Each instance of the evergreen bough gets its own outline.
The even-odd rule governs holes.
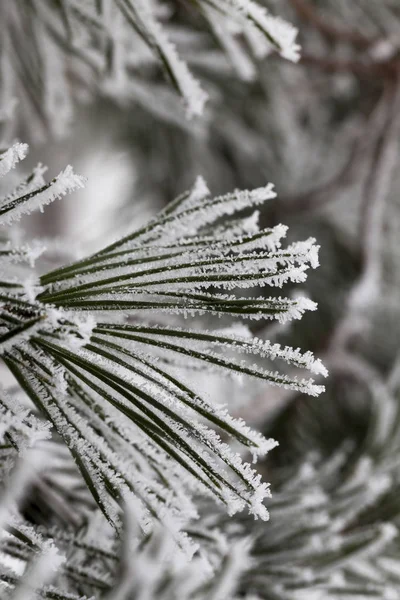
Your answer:
[[[267,520],[268,514],[263,501],[269,494],[269,487],[226,441],[232,437],[256,458],[264,455],[276,444],[199,396],[176,371],[176,364],[229,371],[316,396],[324,389],[310,380],[270,370],[251,362],[251,356],[284,362],[319,375],[327,375],[324,366],[310,354],[254,338],[245,328],[233,325],[225,329],[200,330],[184,324],[185,320],[197,315],[286,321],[316,308],[309,299],[240,295],[240,291],[305,281],[307,268],[318,266],[317,251],[313,238],[281,248],[281,241],[287,232],[285,227],[259,229],[256,216],[243,214],[275,196],[272,186],[213,198],[201,178],[146,225],[90,257],[35,278],[33,266],[42,249],[14,245],[7,227],[23,215],[83,186],[83,179],[69,167],[47,184],[43,178],[44,168],[40,165],[1,199],[0,217],[4,231],[2,246],[3,273],[1,300],[1,351],[3,360],[27,396],[68,447],[96,503],[115,530],[121,529],[121,506],[128,501],[134,503],[136,521],[145,535],[151,532],[154,519],[161,521],[184,551],[192,555],[198,547],[184,529],[197,514],[192,494],[210,495],[231,514],[245,508],[256,517]],[[5,417],[3,450],[23,462],[25,445],[34,445],[38,434],[35,420],[5,394],[2,403]],[[3,177],[26,156],[27,146],[18,142],[0,155],[0,170]],[[38,430],[45,438],[49,430],[41,425]],[[32,545],[47,547],[33,537]],[[178,316],[184,317],[183,324],[175,325]]]
[[[146,224],[91,256],[43,273],[40,243],[20,243],[15,220],[85,185],[70,166],[47,184],[42,164],[22,181],[11,172],[26,155],[28,147],[16,141],[0,153],[1,298],[0,347],[3,360],[20,386],[0,392],[1,482],[1,597],[25,600],[39,596],[61,600],[90,598],[183,600],[261,598],[278,600],[399,598],[398,526],[398,374],[395,368],[387,381],[360,362],[358,376],[368,390],[368,418],[361,433],[344,440],[337,432],[351,431],[346,410],[334,425],[327,398],[292,417],[290,405],[267,431],[285,446],[288,465],[262,463],[258,473],[246,460],[262,457],[277,444],[200,395],[189,374],[231,374],[281,387],[296,394],[318,395],[324,387],[296,373],[301,368],[320,378],[327,370],[312,354],[257,338],[241,323],[246,318],[251,328],[266,319],[285,324],[317,306],[304,296],[279,297],[272,288],[305,282],[308,268],[318,266],[318,248],[313,240],[282,245],[286,227],[259,228],[257,211],[275,196],[272,185],[213,198],[202,177]],[[244,81],[258,78],[258,61],[273,51],[294,62],[299,59],[295,28],[250,0],[198,0],[176,7],[169,3],[137,0],[95,1],[18,0],[1,5],[1,120],[5,126],[5,143],[22,122],[32,138],[67,133],[75,104],[104,94],[121,103],[132,102],[176,124],[182,119],[159,75],[159,68],[181,97],[188,118],[201,116],[208,96],[194,72],[230,65]],[[393,47],[381,66],[374,47],[362,72],[390,74]],[[330,41],[339,32],[321,19],[317,25]],[[359,50],[369,46],[360,34],[346,40]],[[181,30],[170,26],[170,8],[177,11]],[[266,498],[272,521],[263,527],[255,518],[267,519]],[[397,8],[382,2],[381,18]],[[359,0],[364,20],[371,5]],[[282,435],[282,419],[292,428],[288,436]],[[260,477],[265,474],[272,483],[274,496]],[[329,0],[325,12],[337,11],[337,3]],[[238,130],[231,114],[229,135]],[[304,2],[293,2],[302,15]],[[209,52],[211,35],[217,45]],[[252,149],[261,147],[255,135]],[[201,59],[191,48],[201,48]]]

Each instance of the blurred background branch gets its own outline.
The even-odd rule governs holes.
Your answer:
[[[400,305],[400,183],[399,156],[400,100],[400,3],[396,0],[263,0],[257,4],[281,15],[298,29],[302,52],[296,63],[298,48],[291,28],[281,30],[281,41],[261,33],[239,15],[226,19],[230,6],[250,6],[245,2],[151,2],[156,21],[138,22],[136,8],[147,3],[119,1],[115,6],[104,2],[18,2],[1,4],[1,115],[4,138],[26,138],[54,172],[69,162],[90,178],[89,185],[68,201],[21,225],[29,237],[43,236],[50,251],[39,260],[39,271],[45,272],[97,250],[144,223],[202,174],[215,195],[235,189],[252,189],[274,180],[279,197],[259,209],[261,226],[289,225],[289,242],[314,236],[321,247],[321,266],[300,286],[303,297],[318,302],[318,311],[309,313],[300,321],[265,326],[260,320],[250,321],[250,331],[260,339],[314,351],[331,370],[325,395],[317,400],[284,388],[265,388],[243,380],[239,372],[230,377],[189,364],[183,370],[177,359],[168,363],[188,384],[281,443],[259,467],[272,484],[273,498],[267,501],[272,520],[266,526],[242,516],[235,521],[199,499],[200,523],[191,522],[186,529],[200,547],[189,569],[168,564],[169,538],[159,531],[138,544],[132,506],[126,505],[126,537],[122,544],[91,516],[95,503],[80,480],[78,470],[56,439],[47,449],[55,461],[32,481],[21,502],[21,514],[28,523],[43,528],[45,539],[52,538],[68,557],[58,579],[78,596],[93,594],[107,598],[118,593],[121,600],[157,598],[187,600],[244,598],[249,594],[268,600],[400,599],[400,547],[397,532],[400,522],[400,413],[399,409]],[[3,541],[3,552],[20,556],[28,563],[38,552],[20,533]],[[182,85],[180,61],[184,61],[196,83],[194,100]],[[228,319],[207,315],[207,327],[229,327]],[[286,364],[283,372],[290,378],[299,371]],[[200,582],[197,577],[206,562],[209,570]],[[153,42],[160,26],[162,45]],[[179,59],[168,53],[172,43]],[[155,575],[146,580],[148,564]],[[196,117],[199,99],[204,113]],[[60,599],[51,589],[47,597]]]

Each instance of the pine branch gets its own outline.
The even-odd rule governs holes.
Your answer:
[[[193,553],[193,545],[180,530],[185,521],[197,513],[190,497],[194,490],[211,496],[232,514],[246,507],[254,515],[265,519],[269,516],[262,500],[269,495],[269,488],[246,462],[219,435],[236,439],[256,457],[265,455],[276,444],[204,400],[172,371],[168,363],[177,354],[191,365],[195,361],[209,367],[249,375],[276,385],[316,395],[324,389],[309,379],[297,379],[246,361],[251,355],[285,362],[323,376],[327,371],[311,354],[254,339],[216,330],[204,331],[135,321],[143,312],[164,310],[177,314],[227,314],[284,320],[301,317],[303,311],[316,308],[311,301],[261,297],[246,299],[211,293],[210,287],[231,290],[305,280],[307,268],[318,266],[317,249],[312,239],[280,248],[285,227],[259,230],[255,220],[244,216],[220,226],[219,219],[256,207],[275,195],[270,187],[212,198],[203,182],[199,179],[193,189],[180,197],[146,225],[93,256],[42,276],[39,281],[9,278],[2,296],[2,334],[0,341],[3,359],[21,386],[68,447],[95,501],[114,528],[120,528],[120,503],[127,497],[136,496],[142,529],[147,532],[153,520],[170,521],[177,543]],[[8,208],[6,223],[83,183],[81,177],[63,174],[48,184],[42,182],[42,169],[38,178],[36,171],[1,203]],[[240,361],[233,358],[227,352],[245,355]],[[101,317],[96,324],[92,309]]]
[[[135,80],[139,79],[139,89],[144,78],[144,89],[137,91],[139,102],[144,91],[151,92],[155,66],[159,65],[174,89],[182,98],[188,117],[202,114],[204,105],[208,97],[170,37],[168,18],[165,23],[158,17],[164,5],[156,1],[132,0],[118,0],[114,3],[92,2],[83,4],[74,0],[64,0],[60,2],[30,0],[28,4],[22,0],[17,0],[11,4],[7,3],[1,7],[2,37],[0,78],[7,83],[0,108],[5,115],[13,111],[16,97],[22,97],[25,109],[30,118],[31,131],[41,138],[48,127],[57,135],[65,135],[73,115],[74,103],[80,99],[82,88],[90,95],[101,92],[123,102],[129,89],[130,101],[136,101]],[[242,33],[249,38],[255,57],[259,58],[274,50],[289,60],[298,60],[298,47],[295,42],[297,30],[281,19],[270,15],[265,8],[251,0],[215,2],[208,0],[197,0],[193,4],[204,18],[201,26],[223,28],[223,47],[228,48],[241,46],[237,39]],[[244,54],[249,64],[255,61],[242,47],[238,53],[228,52],[231,58]],[[236,70],[241,73],[240,64],[234,63]]]

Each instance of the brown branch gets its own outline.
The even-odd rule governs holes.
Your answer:
[[[372,161],[364,186],[364,199],[361,209],[361,215],[359,236],[362,250],[362,259],[364,264],[365,278],[372,265],[381,254],[382,246],[383,223],[385,206],[398,156],[398,140],[400,125],[400,82],[396,85],[390,85],[385,92],[385,96],[382,101],[387,103],[387,116],[383,131],[377,142],[373,152]]]
[[[317,11],[310,4],[304,0],[290,0],[292,5],[297,12],[299,17],[313,26],[327,39],[335,41],[337,40],[349,43],[361,49],[365,49],[371,46],[378,40],[372,39],[357,31],[347,29],[343,27],[339,27],[327,21],[319,15]]]
[[[323,71],[328,74],[345,73],[351,73],[361,78],[366,79],[380,80],[393,79],[397,78],[400,72],[400,61],[398,57],[392,57],[386,60],[380,61],[370,59],[366,61],[355,59],[344,60],[344,59],[316,56],[303,52],[301,56],[300,63]]]
[[[351,73],[361,78],[386,80],[397,78],[400,72],[400,59],[394,55],[382,60],[374,60],[372,56],[368,51],[373,49],[382,39],[378,37],[371,38],[357,31],[333,24],[322,17],[308,0],[289,0],[301,19],[316,29],[322,36],[331,41],[336,42],[348,43],[362,51],[359,57],[344,59],[327,56],[316,56],[303,52],[301,58],[301,64],[316,68],[330,74],[341,73]]]
[[[379,293],[381,283],[383,232],[385,206],[398,156],[398,141],[400,129],[400,83],[388,85],[379,104],[377,114],[381,112],[385,117],[381,132],[374,145],[363,188],[363,201],[361,209],[359,235],[362,265],[362,271],[349,296],[347,308],[332,337],[330,345],[330,351],[339,348],[345,348],[349,341],[366,326],[363,313],[368,306],[372,305]]]

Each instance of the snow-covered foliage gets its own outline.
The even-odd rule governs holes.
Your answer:
[[[246,508],[255,518],[268,519],[264,499],[270,496],[268,485],[228,442],[231,437],[257,460],[276,445],[222,408],[209,403],[176,374],[176,357],[189,368],[196,363],[211,371],[234,372],[315,396],[324,389],[311,379],[299,378],[295,372],[305,369],[318,376],[326,376],[326,369],[312,354],[254,338],[242,327],[198,330],[189,324],[193,316],[274,319],[284,322],[315,308],[315,304],[301,296],[293,299],[263,295],[263,289],[305,281],[308,268],[318,266],[318,250],[313,239],[282,247],[286,227],[259,229],[256,218],[249,219],[246,213],[276,196],[271,185],[251,191],[240,191],[213,198],[202,179],[198,179],[192,189],[180,196],[144,226],[92,256],[35,278],[32,265],[42,249],[17,246],[5,237],[3,243],[0,346],[2,358],[40,414],[45,417],[69,449],[93,497],[106,519],[118,531],[121,527],[121,503],[134,503],[136,520],[141,531],[148,536],[158,519],[180,549],[190,556],[198,549],[198,540],[187,532],[188,523],[198,515],[193,495],[210,496],[231,515]],[[82,185],[84,180],[69,167],[49,183],[44,182],[42,165],[1,199],[2,227]],[[34,438],[47,435],[46,427],[37,427],[14,401],[4,403],[4,434],[19,451],[21,445],[14,440],[14,427]],[[18,143],[2,154],[3,176],[26,155],[27,147]],[[294,374],[281,373],[251,362],[251,357],[290,365]],[[257,289],[255,296],[240,295],[247,289]]]
[[[216,531],[211,533],[213,564],[209,563],[204,556],[196,556],[190,563],[180,560],[176,555],[173,539],[163,527],[157,526],[152,534],[141,540],[134,505],[126,504],[124,512],[124,540],[117,541],[97,518],[92,519],[87,528],[77,535],[57,529],[35,528],[16,519],[12,521],[7,534],[3,536],[1,547],[3,555],[14,561],[8,566],[0,563],[0,570],[3,587],[9,594],[1,597],[22,600],[35,597],[35,591],[45,598],[56,598],[60,600],[82,600],[92,598],[115,598],[122,600],[162,599],[167,600],[235,599],[239,581],[250,565],[250,539],[237,540],[234,546],[229,547],[223,535]]]
[[[283,467],[269,465],[268,472],[273,481],[274,495],[268,502],[272,520],[266,525],[243,514],[232,520],[209,501],[199,501],[200,519],[187,523],[186,532],[201,546],[189,564],[175,550],[175,544],[170,532],[157,526],[143,540],[137,520],[137,506],[135,500],[125,503],[123,515],[124,536],[121,541],[96,513],[78,533],[66,532],[57,527],[36,529],[15,518],[7,536],[2,541],[1,552],[28,564],[49,547],[58,562],[57,574],[46,571],[42,594],[50,598],[115,597],[122,600],[147,598],[165,600],[204,600],[210,598],[234,600],[245,597],[264,599],[293,600],[309,598],[327,600],[346,598],[398,599],[400,586],[398,526],[399,461],[398,456],[400,421],[398,403],[399,385],[395,369],[387,381],[372,385],[368,420],[362,436],[337,442],[336,450],[329,456],[310,451],[309,440],[294,444],[295,459]],[[310,403],[297,427],[306,435],[311,423],[318,424],[318,411],[324,412],[324,407]],[[3,569],[2,579],[14,585],[18,579],[15,573]],[[337,427],[339,432],[345,428],[352,410],[349,405]]]
[[[157,90],[155,72],[159,64],[169,81],[182,98],[189,117],[202,114],[208,95],[178,50],[180,35],[169,24],[170,18],[178,8],[164,1],[152,0],[118,0],[114,2],[65,0],[59,3],[51,0],[18,0],[0,5],[0,20],[2,24],[2,41],[0,53],[0,78],[2,93],[0,100],[0,120],[6,120],[16,111],[19,119],[27,120],[31,134],[42,136],[47,126],[57,135],[65,134],[71,122],[75,102],[87,101],[92,95],[102,92],[115,98],[130,96],[132,101],[146,93],[150,98]],[[297,30],[279,17],[271,15],[266,8],[251,0],[197,0],[186,7],[188,14],[195,10],[194,18],[201,27],[211,28],[239,74],[247,78],[255,75],[256,69],[252,55],[259,60],[273,50],[290,60],[298,60],[298,47],[295,41]],[[192,38],[202,40],[196,26],[190,32]],[[243,34],[250,49],[250,54],[239,39]]]
[[[398,267],[388,238],[397,240],[398,206],[386,206],[396,175],[400,118],[398,38],[400,11],[396,1],[344,0],[196,0],[176,2],[165,0],[17,0],[0,4],[0,124],[6,139],[42,140],[47,132],[62,136],[71,131],[75,105],[106,97],[80,124],[94,122],[108,139],[97,111],[117,109],[139,197],[163,206],[202,171],[218,196],[212,196],[202,178],[157,215],[134,229],[131,208],[115,188],[124,235],[115,230],[91,257],[60,240],[27,241],[16,222],[85,184],[69,166],[47,184],[42,164],[21,182],[18,163],[26,157],[28,145],[17,142],[0,150],[0,286],[0,350],[5,389],[0,391],[0,597],[15,600],[46,598],[54,600],[363,600],[400,600],[399,525],[399,366],[387,373],[398,350]],[[318,264],[318,249],[312,234],[324,245],[324,268],[305,278]],[[295,29],[284,18],[301,27],[303,50],[301,64]],[[119,157],[103,166],[117,181]],[[323,400],[317,399],[327,369],[332,373]],[[264,186],[271,176],[281,194],[277,202],[272,185]],[[321,353],[323,362],[297,346]],[[101,177],[93,200],[103,193]],[[80,160],[74,143],[73,165]],[[43,152],[53,153],[53,141]]]
[[[290,448],[290,437],[295,440],[286,456],[285,464],[270,466],[269,470],[275,495],[269,503],[271,522],[263,531],[244,516],[237,520],[234,527],[223,515],[218,516],[205,508],[204,513],[209,529],[218,528],[233,539],[241,539],[245,533],[255,540],[251,554],[251,566],[241,579],[239,586],[242,593],[253,593],[257,597],[291,600],[308,599],[335,600],[339,598],[400,599],[399,520],[398,502],[400,466],[398,454],[400,424],[398,368],[384,381],[375,376],[370,381],[365,377],[368,399],[366,410],[367,417],[361,432],[353,428],[347,438],[343,433],[354,415],[356,402],[352,406],[347,395],[338,410],[336,397],[332,396],[318,406],[310,402],[291,418],[290,413],[296,411],[289,407],[286,421],[295,421],[282,443]],[[312,435],[324,437],[323,428],[329,433],[334,450],[330,452],[324,448],[324,441],[311,440]],[[330,412],[336,409],[337,423],[329,423]],[[277,422],[273,422],[270,431],[278,432]],[[352,392],[358,389],[353,381]]]

